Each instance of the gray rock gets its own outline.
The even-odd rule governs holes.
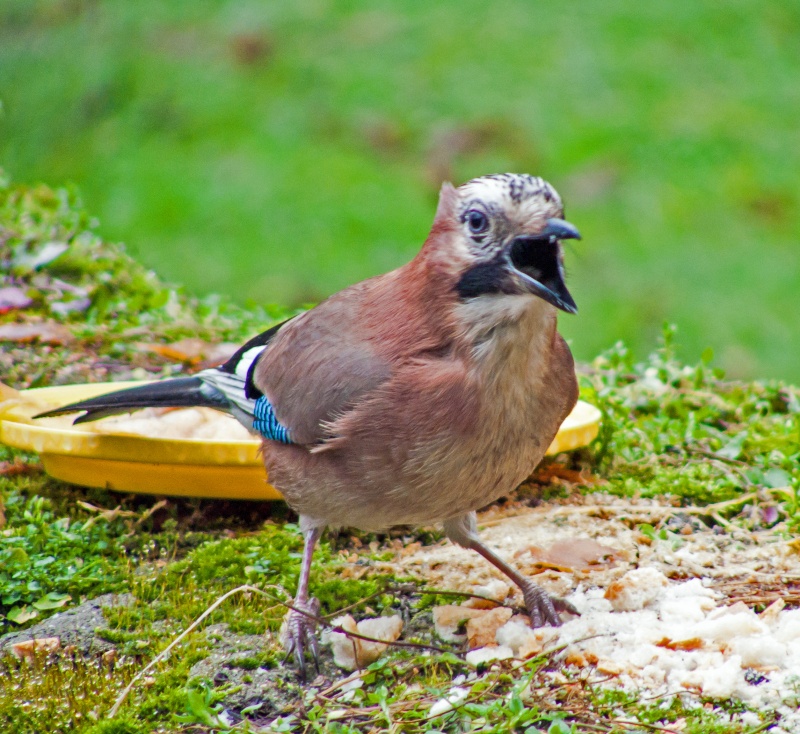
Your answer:
[[[234,720],[240,718],[239,712],[244,708],[258,706],[258,710],[249,715],[251,719],[271,718],[290,710],[297,699],[297,675],[293,667],[282,665],[270,669],[249,665],[243,666],[243,662],[258,658],[264,651],[265,641],[262,635],[238,635],[231,632],[225,623],[208,626],[205,632],[213,647],[211,655],[192,666],[189,675],[190,679],[206,679],[216,688],[222,688],[226,694],[222,702],[227,711],[234,716]]]
[[[77,651],[86,655],[101,654],[114,648],[113,644],[97,636],[97,629],[109,628],[102,611],[104,607],[130,606],[134,600],[132,594],[125,594],[106,594],[62,612],[57,613],[39,623],[20,632],[13,632],[0,637],[0,653],[7,651],[15,643],[42,638],[57,637],[61,640],[61,649],[74,645]]]

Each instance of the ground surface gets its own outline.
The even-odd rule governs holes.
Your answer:
[[[710,364],[684,365],[674,358],[674,331],[666,329],[659,350],[639,362],[620,344],[579,368],[583,397],[603,410],[603,430],[591,448],[553,458],[509,498],[482,513],[483,533],[502,553],[583,612],[553,636],[548,630],[532,638],[514,617],[515,600],[480,560],[446,544],[435,529],[400,529],[382,536],[344,533],[323,540],[312,568],[312,591],[321,601],[325,625],[348,628],[338,617],[396,617],[403,625],[400,639],[375,662],[351,674],[337,668],[327,647],[318,676],[302,687],[277,638],[286,600],[296,585],[302,540],[293,516],[282,503],[213,502],[130,496],[67,486],[43,476],[37,458],[0,447],[0,630],[8,653],[0,660],[0,731],[123,734],[235,730],[312,731],[621,731],[716,732],[797,731],[797,645],[800,413],[798,389],[777,382],[731,382]],[[6,185],[0,192],[0,258],[3,262],[0,369],[10,388],[66,382],[191,373],[219,356],[219,349],[282,317],[286,312],[245,311],[216,298],[199,301],[171,288],[93,232],[90,221],[63,192]],[[476,591],[495,603],[463,596]],[[130,684],[112,719],[108,715]]]

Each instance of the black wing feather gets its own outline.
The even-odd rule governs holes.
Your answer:
[[[183,377],[170,379],[136,387],[119,390],[41,413],[34,418],[50,417],[80,411],[88,411],[85,415],[77,417],[75,424],[96,420],[112,415],[121,414],[148,407],[206,407],[227,410],[228,403],[222,394],[204,387],[203,381],[197,377]]]

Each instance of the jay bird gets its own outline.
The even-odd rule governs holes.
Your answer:
[[[477,533],[475,510],[510,492],[531,474],[577,400],[578,390],[572,354],[557,330],[557,310],[576,313],[576,305],[565,285],[561,240],[581,237],[574,226],[563,220],[563,207],[558,193],[543,179],[517,173],[479,177],[457,188],[443,184],[432,228],[419,254],[403,267],[343,289],[312,309],[271,328],[247,342],[224,365],[184,377],[119,391],[62,407],[41,415],[86,411],[75,423],[146,407],[206,406],[230,413],[263,440],[263,457],[269,479],[298,514],[305,542],[296,597],[284,629],[285,641],[305,674],[305,651],[318,655],[314,621],[320,606],[308,593],[312,552],[325,526],[350,526],[374,532],[398,525],[441,523],[449,540],[476,551],[519,586],[533,626],[562,624],[558,611],[576,612],[566,600],[551,597],[483,544]]]

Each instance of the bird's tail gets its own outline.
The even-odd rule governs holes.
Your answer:
[[[75,424],[97,420],[105,417],[150,407],[208,407],[228,412],[230,408],[228,401],[223,394],[197,377],[181,377],[151,383],[131,388],[115,391],[38,414],[35,418],[50,417],[80,411],[87,411],[74,420]]]

